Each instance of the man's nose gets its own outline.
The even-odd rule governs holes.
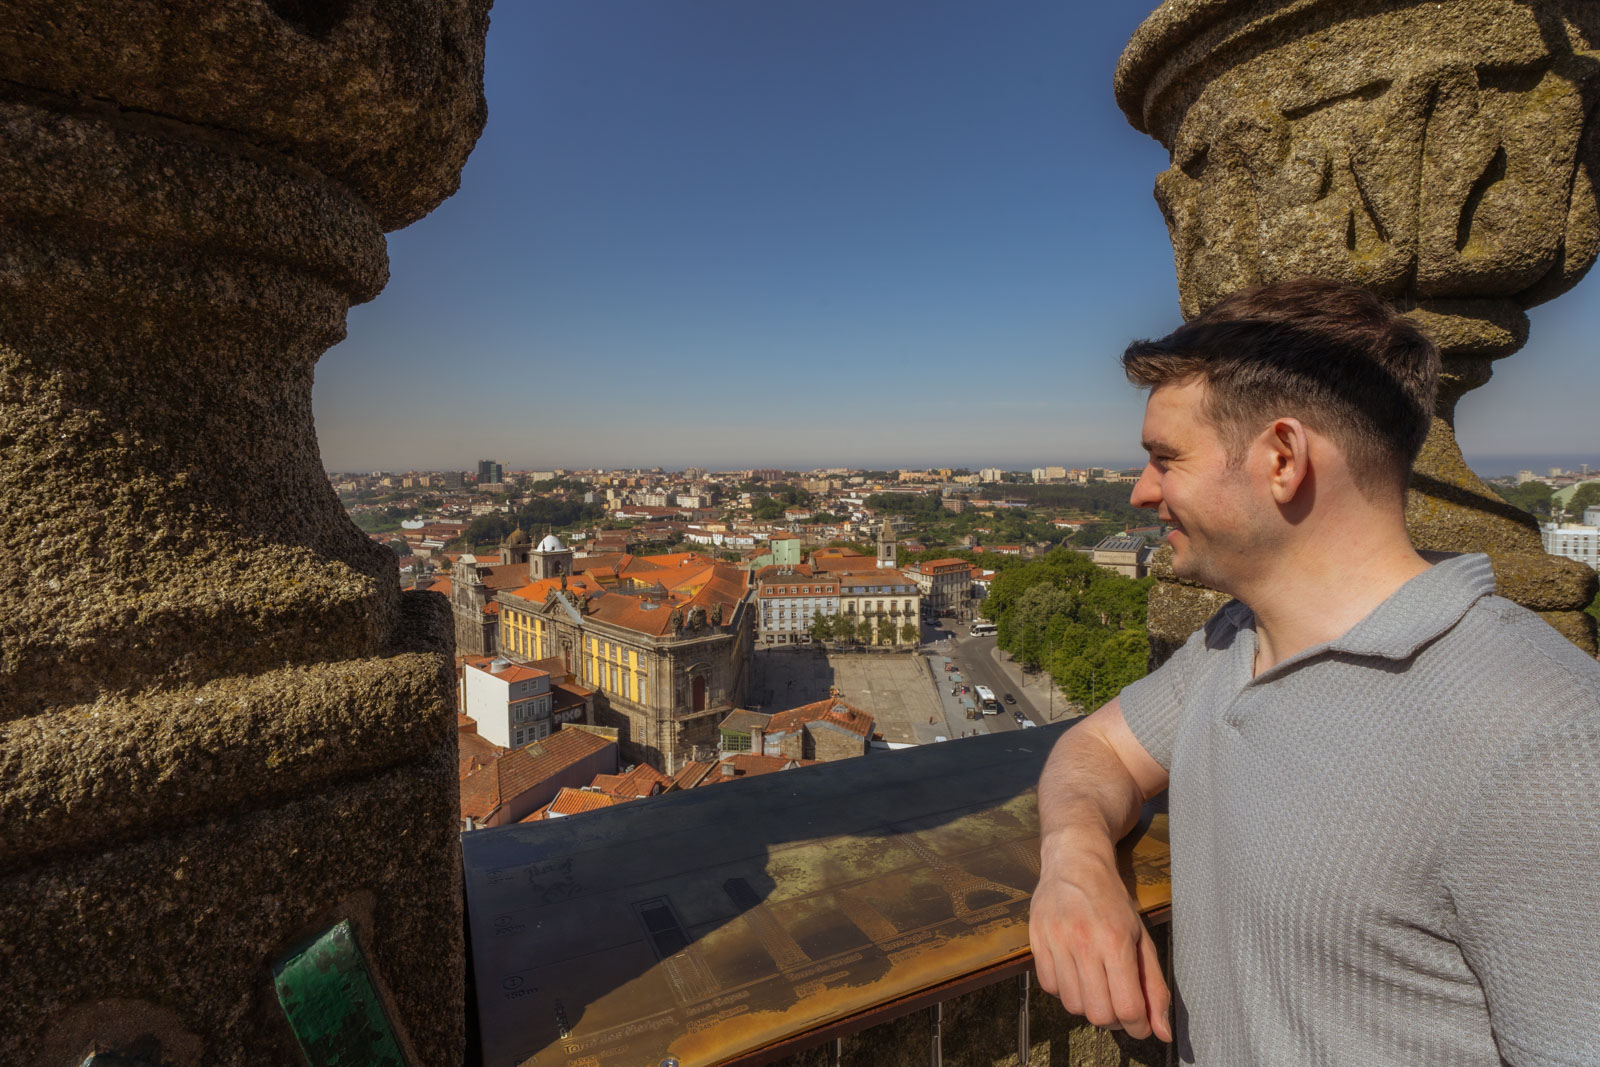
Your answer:
[[[1139,478],[1133,488],[1130,498],[1130,505],[1140,508],[1158,508],[1161,501],[1161,496],[1158,477],[1153,469],[1153,465],[1147,463]]]

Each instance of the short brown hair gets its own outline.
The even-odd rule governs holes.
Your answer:
[[[1237,459],[1251,438],[1272,419],[1289,415],[1340,443],[1353,472],[1364,479],[1405,480],[1429,430],[1439,371],[1438,349],[1417,327],[1363,288],[1316,278],[1301,278],[1234,293],[1160,340],[1136,341],[1126,349],[1121,362],[1130,381],[1145,389],[1203,379],[1209,387],[1205,410]]]

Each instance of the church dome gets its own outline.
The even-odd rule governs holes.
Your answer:
[[[543,553],[550,552],[562,552],[566,550],[566,546],[553,534],[547,534],[538,544],[536,551]]]
[[[518,526],[507,538],[505,544],[509,546],[520,545],[528,543],[529,539],[528,535]]]

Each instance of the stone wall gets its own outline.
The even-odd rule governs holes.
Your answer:
[[[10,998],[0,1007],[0,1062],[72,1062],[148,1033],[173,1064],[294,1062],[288,1027],[274,999],[271,963],[340,919],[351,920],[401,1037],[419,1063],[458,1062],[464,1028],[450,619],[443,597],[401,593],[394,557],[347,520],[322,471],[310,406],[314,364],[343,335],[347,307],[374,297],[388,280],[384,232],[418,219],[449,194],[486,117],[481,88],[487,0],[312,5],[280,0],[8,0],[0,46],[0,553],[0,906]]]
[[[1579,563],[1544,555],[1534,520],[1504,503],[1467,468],[1454,439],[1456,401],[1490,379],[1493,362],[1515,354],[1528,336],[1527,309],[1567,291],[1580,280],[1600,252],[1600,201],[1595,194],[1600,142],[1594,118],[1600,86],[1600,8],[1583,0],[1455,0],[1448,4],[1395,0],[1166,0],[1137,31],[1117,67],[1116,98],[1131,122],[1170,149],[1171,166],[1157,178],[1155,194],[1172,238],[1182,311],[1190,317],[1239,288],[1310,274],[1366,286],[1405,310],[1440,346],[1444,370],[1433,429],[1414,470],[1406,514],[1413,540],[1421,550],[1488,552],[1504,595],[1536,611],[1582,648],[1595,652],[1595,623],[1581,611],[1595,592],[1595,575]],[[1175,582],[1159,557],[1150,614],[1153,655],[1162,659],[1213,609],[1215,595]]]

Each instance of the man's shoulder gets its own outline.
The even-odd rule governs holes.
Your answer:
[[[1482,597],[1429,654],[1449,658],[1459,671],[1463,692],[1477,691],[1487,698],[1503,700],[1525,721],[1536,718],[1548,721],[1600,715],[1600,661],[1595,660],[1532,611],[1496,594]]]

